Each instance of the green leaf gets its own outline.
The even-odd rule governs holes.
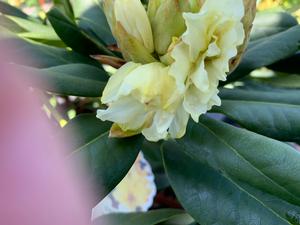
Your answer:
[[[300,39],[300,25],[297,25],[283,32],[264,38],[258,40],[250,43],[240,64],[236,70],[228,76],[226,83],[232,82],[237,80],[247,75],[255,69],[271,65],[272,64],[295,54],[298,50]]]
[[[285,73],[289,73],[300,74],[300,69],[299,65],[300,59],[300,52],[297,52],[296,54],[288,58],[282,60],[276,63],[269,66],[268,68],[269,68],[276,71]]]
[[[271,91],[239,90],[240,89],[223,89],[221,93],[222,105],[213,109],[215,112],[219,112],[224,114],[236,122],[243,127],[260,134],[283,141],[300,142],[299,132],[300,134],[300,91],[287,90],[279,92],[275,90]]]
[[[12,19],[6,18],[8,17],[4,15],[0,15],[0,26],[1,26],[7,29],[12,32],[17,33],[24,32],[25,30],[18,25],[18,24],[11,20]]]
[[[100,5],[100,1],[94,0],[84,0],[86,1],[78,0],[71,0],[72,6],[73,4],[74,12],[75,16],[78,21],[78,26],[82,29],[90,36],[95,38],[95,39],[103,41],[107,45],[111,45],[116,43],[109,26],[104,13]]]
[[[297,20],[291,15],[289,13],[283,12],[261,12],[257,14],[253,24],[253,28],[251,34],[251,41],[266,37],[268,37],[277,33],[279,33],[288,29],[298,24]]]
[[[35,87],[42,88],[50,92],[61,95],[68,95],[88,97],[100,97],[103,90],[107,82],[108,76],[105,71],[101,69],[96,67],[83,64],[69,64],[43,69],[38,69],[29,67],[14,65],[12,67],[13,70],[16,70],[27,79],[31,82],[30,84]]]
[[[162,209],[160,210],[153,210],[148,212],[142,213],[129,213],[125,214],[119,213],[111,214],[103,216],[93,222],[93,225],[100,225],[104,224],[115,225],[154,225],[159,224],[170,219],[171,218],[185,213],[181,210],[171,209]]]
[[[282,200],[275,196],[269,194],[265,192],[260,191],[244,183],[239,182],[239,185],[248,192],[254,196],[262,202],[268,207],[270,208],[279,215],[283,218],[286,218],[291,224],[296,225],[300,225],[300,207],[296,205],[294,205]]]
[[[81,55],[72,51],[69,51],[65,49],[49,46],[39,43],[31,41],[26,40],[6,31],[0,27],[0,45],[5,46],[11,46],[6,49],[6,56],[5,58],[7,62],[11,62],[19,64],[41,68],[56,66],[64,64],[77,63],[81,63],[93,65],[98,67],[102,67],[99,63],[94,60],[87,57]]]
[[[266,84],[272,86],[276,88],[288,88],[292,89],[293,88],[295,89],[300,88],[300,76],[297,74],[289,74],[277,73],[273,76],[268,78],[256,78],[255,80],[263,84]]]
[[[248,192],[240,183],[244,183],[256,189],[269,194],[296,205],[300,205],[300,192],[298,186],[300,179],[298,172],[300,168],[300,154],[288,145],[230,125],[203,117],[198,125],[192,123],[188,128],[186,136],[181,140],[166,143],[163,148],[163,155],[167,174],[179,200],[187,211],[201,224],[218,224],[222,225],[249,224],[290,224],[287,217],[281,217],[271,208],[264,204],[262,200]]]
[[[64,12],[65,15],[69,18],[73,20],[74,18],[74,14],[72,6],[70,2],[70,0],[53,0],[53,2],[56,8],[57,8]]]
[[[0,4],[0,13],[7,15],[9,15],[19,17],[24,19],[28,19],[29,17],[28,15],[24,13],[19,9],[10,5],[7,3],[1,1]]]
[[[27,38],[34,37],[34,39],[42,39],[59,41],[60,40],[56,33],[55,32],[52,27],[33,21],[16,17],[12,16],[7,16],[7,17],[18,25],[25,30],[24,32],[20,32],[19,35],[20,35]]]
[[[92,114],[87,114],[83,115],[80,115],[68,123],[66,127],[64,128],[67,133],[76,132],[74,137],[80,137],[73,145],[73,150],[68,158],[73,161],[83,163],[87,172],[86,181],[93,184],[93,193],[97,193],[97,197],[94,202],[97,203],[111,191],[125,176],[135,161],[141,147],[142,138],[138,136],[130,138],[118,139],[108,137],[110,124],[102,121],[96,118],[96,115]]]
[[[49,21],[50,21],[58,36],[63,40],[65,44],[72,48],[73,50],[83,54],[89,55],[102,53],[112,55],[110,51],[106,49],[104,43],[98,42],[93,39],[87,35],[79,28],[75,22],[68,18],[56,8],[54,8],[47,14]]]

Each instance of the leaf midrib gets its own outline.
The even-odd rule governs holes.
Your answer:
[[[69,155],[70,158],[73,154],[75,154],[79,152],[86,147],[100,139],[106,135],[109,134],[109,130],[105,132],[94,138],[88,142],[76,149],[71,153]]]
[[[224,144],[235,153],[236,153],[236,155],[248,164],[256,171],[268,180],[270,181],[280,189],[298,200],[299,200],[299,198],[291,193],[284,187],[283,187],[274,180],[268,176],[268,175],[261,171],[257,168],[249,161],[242,155],[232,146],[223,139],[221,137],[217,136],[217,134],[212,130],[208,127],[203,124],[204,123],[199,122],[199,126],[200,124],[204,127],[214,136]]]
[[[229,177],[222,173],[219,173],[221,176],[228,180],[236,187],[242,192],[246,194],[251,198],[252,198],[267,209],[272,213],[283,221],[287,223],[292,225],[289,221],[282,217],[275,211],[257,198],[246,190],[244,189],[240,186],[233,180]],[[186,151],[182,151],[183,153],[192,158],[194,158],[198,161],[199,161],[196,155],[192,153],[185,150]],[[165,161],[164,156],[163,158],[163,162],[164,166],[166,169],[167,172],[168,170]],[[176,139],[175,141],[176,143],[185,148],[185,146],[181,145]],[[169,176],[168,171],[166,174],[168,178],[169,181],[171,181],[170,177]],[[161,145],[161,153],[163,149],[163,145]],[[213,169],[212,166],[211,168]]]

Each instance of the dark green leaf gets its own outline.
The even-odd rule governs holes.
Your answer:
[[[214,112],[219,112],[224,114],[245,128],[252,131],[283,141],[300,142],[300,97],[300,91],[287,90],[282,92],[270,91],[241,90],[237,89],[223,89],[221,93],[222,103],[221,107],[214,108]]]
[[[95,199],[95,203],[99,202],[106,195],[122,180],[129,170],[136,159],[137,156],[141,147],[142,138],[139,136],[123,139],[108,138],[110,123],[103,122],[95,117],[97,116],[88,114],[86,115],[81,115],[72,120],[66,127],[67,131],[75,131],[76,137],[81,137],[73,146],[77,145],[69,156],[70,160],[77,162],[82,162],[85,166],[88,176],[84,178],[90,183],[94,184],[93,192],[98,194],[97,199]]]
[[[298,50],[300,39],[300,26],[298,25],[283,32],[264,38],[258,40],[250,43],[242,60],[240,64],[236,70],[231,74],[228,77],[227,83],[237,80],[247,75],[252,71],[259,68],[270,65],[281,60],[291,56],[295,54]]]
[[[54,8],[47,14],[49,21],[50,21],[58,36],[63,40],[65,44],[72,48],[74,50],[80,53],[89,55],[103,53],[111,55],[110,51],[105,48],[104,43],[97,42],[92,39],[88,36],[79,28],[75,22],[68,18],[56,8]]]
[[[239,184],[242,182],[259,190],[270,194],[296,205],[300,205],[300,192],[298,186],[300,179],[298,172],[300,168],[300,154],[291,147],[285,144],[242,129],[233,127],[224,123],[206,118],[202,118],[199,125],[191,124],[188,129],[187,134],[183,139],[176,142],[170,142],[165,145],[163,152],[167,174],[178,198],[185,208],[199,223],[208,224],[232,225],[241,224],[290,224],[287,217],[281,217],[259,199],[255,197]]]
[[[299,67],[300,59],[300,52],[297,52],[296,54],[288,58],[282,60],[276,63],[269,66],[270,69],[280,72],[289,73],[300,74],[300,65]]]
[[[105,71],[93,66],[91,66],[84,64],[69,64],[43,69],[38,69],[30,67],[21,66],[13,65],[13,70],[17,70],[22,75],[29,80],[31,85],[36,87],[41,88],[53,93],[63,95],[68,95],[90,97],[97,97],[101,96],[101,94],[106,84],[108,76]]]
[[[257,14],[253,24],[253,28],[251,34],[251,39],[252,41],[258,39],[266,37],[268,37],[277,33],[279,33],[288,29],[298,24],[297,20],[292,16],[289,14],[285,12],[262,12]]]
[[[19,17],[24,19],[28,19],[29,17],[28,15],[24,13],[19,9],[10,5],[9,4],[2,1],[0,1],[0,11],[2,14],[14,16]]]
[[[69,51],[65,49],[44,45],[39,43],[26,40],[4,30],[0,27],[0,46],[11,46],[6,49],[6,59],[8,62],[12,62],[24,65],[42,68],[47,67],[56,66],[64,64],[77,63],[83,63],[101,67],[101,65],[94,60],[90,59],[72,51]]]
[[[89,35],[94,38],[98,40],[104,41],[107,45],[115,44],[116,42],[111,32],[102,8],[100,6],[100,1],[90,0],[84,0],[86,1],[78,0],[71,0],[72,4],[74,8],[74,12],[75,16],[78,21],[78,26],[82,29]]]
[[[53,0],[53,2],[56,8],[58,8],[62,11],[63,11],[65,15],[69,18],[73,20],[74,18],[74,14],[72,6],[70,2],[70,0]]]
[[[169,209],[163,209],[159,210],[155,210],[143,213],[134,213],[120,214],[122,213],[115,214],[111,214],[103,216],[93,222],[93,225],[100,225],[104,224],[115,225],[155,225],[168,220],[173,217],[179,215],[183,214],[185,213],[181,210]]]
[[[269,194],[265,192],[260,191],[244,183],[239,182],[239,185],[262,202],[268,207],[270,208],[280,216],[287,219],[291,224],[296,225],[300,225],[300,207],[296,205],[294,205],[282,200],[275,196]]]

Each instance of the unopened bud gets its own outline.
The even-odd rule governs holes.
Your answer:
[[[132,61],[140,63],[148,63],[156,61],[152,54],[154,52],[154,48],[152,32],[151,26],[145,9],[140,1],[141,0],[103,0],[103,6],[108,22],[122,52],[124,57],[128,61]]]
[[[177,37],[181,36],[186,29],[185,22],[183,18],[183,12],[198,12],[204,0],[149,0],[148,11],[148,15],[151,23],[156,52],[160,55],[164,55],[167,51],[168,48],[171,43],[173,37]]]

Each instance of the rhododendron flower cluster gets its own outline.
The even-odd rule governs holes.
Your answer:
[[[142,133],[150,142],[168,138],[181,138],[185,133],[188,121],[190,117],[197,123],[200,116],[215,106],[221,105],[221,101],[218,95],[218,86],[220,81],[225,81],[228,73],[235,67],[246,45],[254,15],[255,1],[244,0],[183,0],[179,1],[169,0],[149,0],[147,11],[139,0],[103,0],[103,6],[112,31],[125,58],[128,62],[111,77],[103,93],[101,100],[109,108],[98,110],[97,117],[101,119],[114,122],[109,135],[116,137],[124,137]]]

